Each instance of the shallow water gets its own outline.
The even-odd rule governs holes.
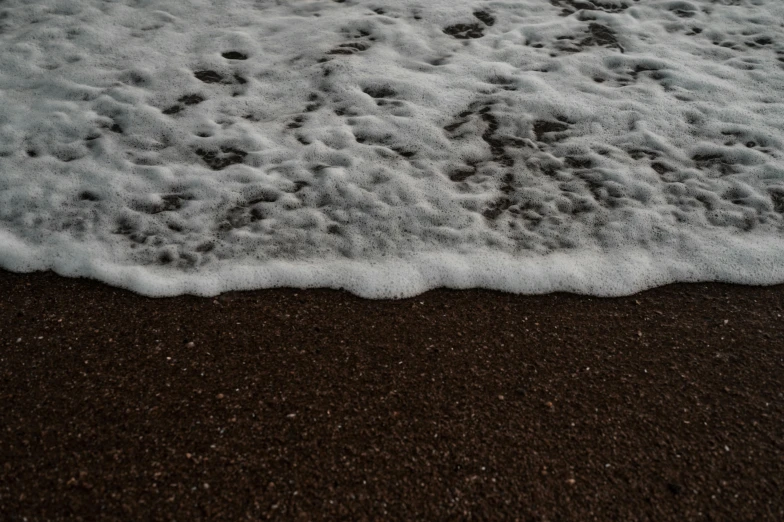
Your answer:
[[[778,0],[635,1],[631,0],[415,1],[316,0],[215,2],[194,0],[40,1],[6,0],[0,10],[0,267],[20,271],[51,269],[63,274],[93,277],[150,295],[211,294],[231,289],[285,286],[338,286],[368,297],[400,297],[438,286],[495,288],[530,293],[564,290],[614,296],[673,281],[718,280],[759,284],[784,282],[784,4]]]

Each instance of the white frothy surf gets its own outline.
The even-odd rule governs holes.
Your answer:
[[[64,275],[90,277],[152,296],[285,286],[343,288],[370,298],[410,296],[434,287],[481,287],[528,293],[562,291],[618,296],[669,282],[717,280],[753,284],[784,282],[784,3],[779,0],[443,0],[382,2],[369,0],[85,0],[51,1],[7,0],[0,4],[0,267],[16,271],[53,270]]]

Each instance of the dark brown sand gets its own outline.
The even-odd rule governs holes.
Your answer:
[[[84,520],[309,519],[668,520],[784,520],[784,287],[745,287],[716,284],[667,286],[627,298],[601,299],[567,295],[525,297],[486,291],[435,291],[404,301],[368,301],[336,291],[265,290],[204,298],[149,299],[89,281],[64,279],[50,274],[18,275],[0,272],[0,518],[4,520]]]

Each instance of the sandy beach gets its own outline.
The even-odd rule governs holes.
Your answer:
[[[784,0],[395,0],[144,0],[0,0],[0,522],[75,520],[259,520],[784,521]]]
[[[784,287],[747,287],[718,284],[670,285],[625,298],[603,299],[571,295],[522,296],[486,291],[435,291],[401,301],[370,301],[336,291],[283,289],[224,294],[216,298],[180,297],[154,300],[88,280],[67,279],[51,274],[24,275],[1,272],[0,281],[0,455],[0,506],[5,520],[382,519],[633,520],[781,520],[784,516],[784,398],[784,339],[780,317],[784,310]]]

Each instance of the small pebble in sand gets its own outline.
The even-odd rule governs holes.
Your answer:
[[[195,347],[195,343],[191,341],[186,344],[186,348],[193,348]]]
[[[218,399],[223,399],[225,397],[224,394],[220,393],[216,395]]]

